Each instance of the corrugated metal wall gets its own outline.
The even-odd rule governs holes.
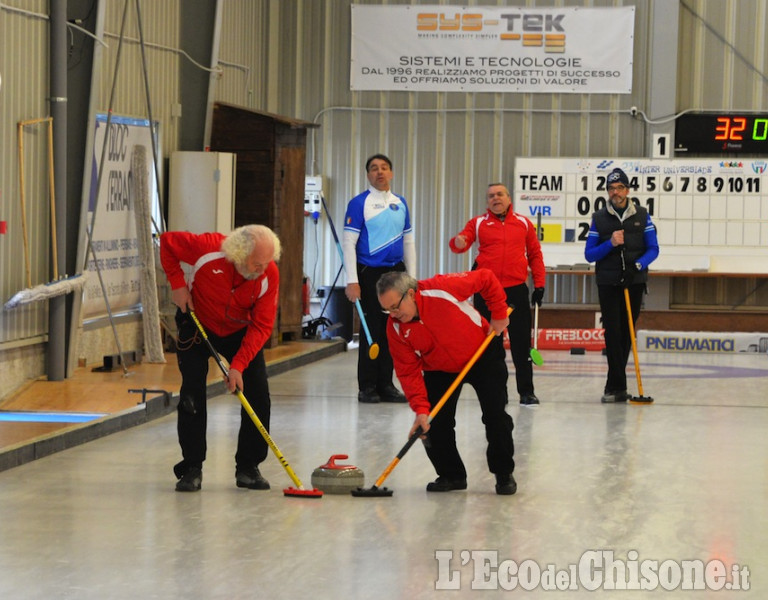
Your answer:
[[[326,196],[335,223],[341,225],[347,200],[367,186],[363,166],[366,157],[378,151],[389,153],[395,164],[395,190],[409,198],[417,237],[420,276],[468,268],[470,258],[447,252],[447,241],[470,216],[484,209],[483,191],[490,180],[510,181],[516,156],[646,156],[649,128],[628,116],[629,106],[644,108],[648,100],[649,48],[653,43],[652,10],[673,0],[497,1],[482,0],[359,2],[369,4],[513,5],[528,6],[636,6],[633,94],[628,95],[354,92],[349,90],[351,0],[223,0],[220,57],[223,69],[214,99],[320,123],[321,127],[309,136],[307,172],[324,176]],[[765,101],[767,50],[764,33],[768,20],[765,0],[679,1],[680,27],[678,51],[677,109],[762,109]],[[0,292],[5,299],[24,286],[23,251],[20,227],[16,122],[48,113],[48,0],[0,0],[0,201],[9,232],[0,237]],[[178,119],[171,115],[179,99],[178,70],[182,58],[177,52],[182,0],[141,1],[153,116],[161,122],[163,156],[178,148]],[[145,117],[147,113],[141,58],[135,16],[135,2],[131,0],[116,90],[114,113]],[[47,178],[29,176],[27,189],[34,284],[48,279]],[[307,220],[304,266],[316,285],[330,284],[340,262],[325,218],[316,226]],[[44,335],[47,325],[45,303],[0,313],[0,349]],[[100,109],[108,108],[124,0],[106,0],[106,44],[99,87]],[[45,168],[44,135],[29,131],[25,157],[28,173]],[[14,6],[44,18],[15,12]]]
[[[6,221],[7,233],[0,236],[0,295],[3,302],[22,289],[50,281],[50,223],[47,155],[48,131],[46,124],[25,127],[23,136],[24,152],[26,221],[28,245],[26,251],[24,243],[19,176],[18,122],[48,116],[49,108],[47,100],[49,84],[48,57],[48,22],[46,17],[48,4],[47,0],[27,1],[3,2],[10,7],[19,8],[21,13],[6,7],[0,11],[0,74],[2,81],[0,92],[0,219]],[[47,303],[17,307],[12,311],[0,310],[0,343],[9,342],[16,344],[38,341],[47,330]],[[25,265],[25,254],[29,259],[30,277],[28,282]]]
[[[765,110],[767,87],[768,50],[765,33],[768,22],[768,4],[763,0],[749,0],[718,2],[703,0],[686,0],[681,2],[679,48],[679,74],[677,90],[678,106],[680,110],[692,108],[703,110]]]
[[[27,287],[20,203],[19,164],[17,148],[17,122],[48,115],[49,61],[48,0],[2,1],[0,9],[0,138],[0,200],[2,208],[0,219],[7,222],[7,234],[0,236],[0,292],[3,302],[18,291]],[[161,122],[162,148],[177,148],[178,128],[176,119],[171,117],[172,106],[178,102],[178,67],[180,56],[172,50],[178,48],[180,2],[174,0],[141,3],[153,116]],[[114,113],[142,117],[148,114],[136,16],[135,1],[111,0],[106,3],[105,42],[109,47],[105,49],[100,92],[100,109],[105,112],[108,107],[124,6],[128,6],[125,35],[115,91]],[[51,281],[49,252],[50,244],[50,225],[46,126],[42,124],[25,127],[24,153],[26,211],[32,286]],[[43,302],[0,311],[0,348],[41,340],[47,329],[47,303]],[[80,202],[78,197],[69,202]]]
[[[178,52],[180,27],[179,22],[180,0],[164,0],[160,2],[144,2],[140,4],[150,102],[153,119],[160,122],[161,146],[169,152],[178,147],[178,134],[179,119],[171,115],[175,104],[179,103],[179,61],[183,60]],[[100,112],[107,112],[114,82],[114,114],[145,118],[149,115],[135,0],[108,0],[106,5],[104,41],[110,46],[104,49],[99,100]],[[124,13],[125,27],[119,65],[116,64]]]
[[[484,190],[490,181],[511,181],[515,156],[644,155],[645,128],[626,112],[631,105],[642,106],[648,71],[644,40],[648,39],[649,2],[589,2],[590,7],[634,4],[637,8],[633,95],[610,95],[383,92],[352,92],[349,88],[351,0],[315,1],[229,0],[223,4],[223,32],[220,56],[223,61],[251,65],[249,85],[246,91],[241,72],[226,67],[215,99],[320,123],[321,129],[311,132],[307,173],[324,176],[324,189],[334,223],[341,225],[347,200],[367,186],[363,167],[366,157],[379,151],[388,154],[394,163],[393,189],[408,199],[414,218],[420,276],[469,268],[472,257],[452,255],[446,243],[472,215],[484,210]],[[340,263],[325,217],[317,227],[308,218],[305,234],[305,268],[316,285],[330,285]],[[551,2],[510,2],[519,6],[554,6]],[[482,2],[440,2],[444,5],[489,5]],[[385,2],[389,4],[433,4],[437,2]]]

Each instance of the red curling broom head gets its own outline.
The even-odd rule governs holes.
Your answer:
[[[320,498],[323,496],[323,492],[317,488],[309,489],[299,489],[292,487],[290,487],[283,490],[285,496],[299,497]]]

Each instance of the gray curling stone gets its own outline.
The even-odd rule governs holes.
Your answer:
[[[349,455],[341,454],[331,456],[326,464],[322,465],[314,470],[311,478],[312,486],[328,494],[348,494],[353,490],[364,486],[364,473],[358,468],[352,465],[336,464],[336,460],[345,460]]]

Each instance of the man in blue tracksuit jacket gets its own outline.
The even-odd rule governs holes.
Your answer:
[[[380,348],[378,358],[370,359],[368,353],[369,346],[365,336],[360,336],[358,367],[359,401],[364,403],[389,402],[405,402],[405,396],[392,384],[393,366],[386,338],[387,316],[381,312],[376,291],[376,283],[381,275],[390,271],[406,271],[415,278],[415,244],[409,211],[405,198],[392,193],[390,187],[393,176],[391,159],[382,154],[376,154],[367,160],[365,168],[370,188],[350,200],[346,211],[342,245],[347,283],[345,293],[350,302],[360,301],[372,339]]]

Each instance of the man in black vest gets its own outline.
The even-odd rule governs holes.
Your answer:
[[[631,337],[623,289],[628,289],[632,312],[633,326],[637,322],[648,277],[648,265],[657,258],[659,251],[656,229],[646,209],[629,201],[629,179],[623,170],[616,168],[606,178],[606,187],[610,202],[602,209],[594,213],[585,248],[586,261],[596,263],[595,272],[605,337],[608,372],[604,392],[601,399],[602,403],[625,402],[630,397],[627,393],[626,368],[631,347]]]

